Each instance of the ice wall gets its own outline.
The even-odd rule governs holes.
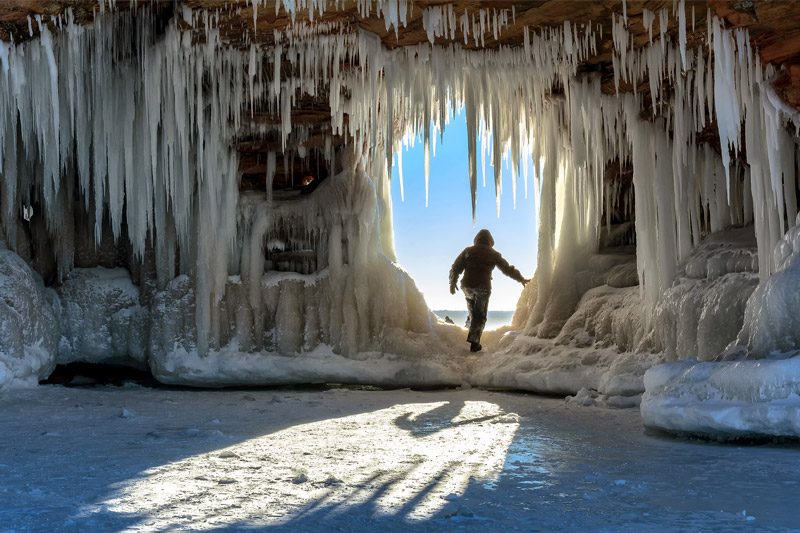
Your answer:
[[[571,84],[564,104],[569,127],[549,130],[550,138],[560,138],[542,165],[540,229],[536,295],[527,290],[528,305],[520,308],[514,322],[523,325],[526,335],[554,338],[577,307],[582,294],[573,267],[596,249],[604,187],[598,187],[581,174],[591,160],[599,166],[613,156],[632,165],[636,231],[638,274],[647,332],[656,327],[653,349],[666,349],[680,357],[697,354],[698,346],[704,358],[714,358],[736,337],[735,324],[741,324],[744,304],[756,281],[744,274],[713,281],[726,273],[758,272],[763,281],[776,271],[771,250],[780,239],[787,224],[796,214],[797,173],[795,166],[797,143],[792,131],[799,122],[795,113],[781,105],[769,82],[771,67],[763,70],[743,30],[725,31],[720,20],[709,15],[708,49],[687,49],[685,42],[672,43],[663,31],[669,12],[660,12],[662,34],[643,48],[634,48],[623,17],[613,18],[615,78],[637,87],[647,81],[649,112],[656,116],[652,121],[642,120],[643,95],[627,94],[609,98],[585,83]],[[723,271],[701,276],[715,285],[692,288],[675,277],[694,268],[686,263],[706,235],[750,223],[754,224],[756,250],[747,249],[742,265],[709,265]],[[588,217],[594,231],[588,232],[575,222],[576,214],[571,208],[576,189],[582,191],[591,185],[600,199],[590,201]],[[696,143],[699,132],[713,120],[724,145],[721,158],[710,145]],[[556,172],[554,186],[548,184],[547,161],[566,161],[555,168],[569,168],[564,178]],[[689,316],[695,316],[702,325],[688,336],[679,322]],[[721,317],[712,318],[729,305],[735,318],[726,328]],[[747,168],[731,159],[747,145]],[[677,5],[677,15],[684,23],[682,2]],[[676,338],[684,343],[676,353]],[[707,258],[695,257],[693,261],[703,263]],[[559,236],[566,229],[571,237]]]
[[[192,271],[201,295],[196,315],[202,348],[215,340],[208,338],[210,309],[224,288],[228,253],[235,229],[235,217],[227,216],[235,210],[238,193],[237,160],[229,145],[241,114],[245,81],[240,52],[220,48],[217,34],[210,29],[205,44],[196,47],[171,24],[164,35],[155,36],[151,11],[99,16],[92,28],[74,24],[71,13],[47,24],[37,17],[41,38],[19,46],[0,43],[2,117],[0,121],[0,141],[4,147],[1,172],[3,177],[2,218],[8,242],[15,242],[16,220],[23,206],[33,205],[44,217],[54,248],[59,280],[74,266],[73,213],[76,203],[94,214],[96,243],[101,240],[104,220],[110,221],[114,239],[129,238],[134,256],[141,260],[149,246],[155,251],[159,285],[164,286],[176,273],[176,255],[181,252],[180,271]],[[56,37],[50,31],[60,27]]]
[[[271,192],[239,198],[237,158],[231,147],[235,136],[246,129],[242,118],[249,103],[262,99],[285,119],[284,140],[293,132],[289,113],[297,90],[312,92],[324,84],[315,71],[299,77],[267,79],[260,65],[270,59],[278,66],[282,60],[280,49],[245,52],[221,46],[213,15],[186,16],[196,29],[181,33],[175,20],[158,36],[147,9],[99,17],[92,28],[74,24],[71,14],[47,23],[36,19],[42,38],[19,46],[0,43],[0,77],[2,164],[2,226],[9,242],[17,242],[17,228],[32,207],[43,234],[32,239],[52,243],[59,295],[51,327],[62,326],[58,360],[149,363],[162,379],[196,385],[321,380],[454,384],[461,380],[429,355],[449,351],[433,331],[427,306],[410,278],[387,259],[393,255],[391,237],[382,236],[379,214],[390,208],[387,176],[376,186],[362,171],[367,156],[350,154],[343,175],[326,180],[314,194],[296,199],[273,199]],[[125,266],[135,273],[136,287],[125,270],[74,269],[76,250],[86,249],[84,224],[93,224],[95,246],[111,236],[131,247]],[[302,241],[317,248],[311,275],[271,274],[281,263],[269,260],[269,244],[275,241]],[[24,373],[13,368],[2,375],[23,379],[44,377],[54,365],[55,349],[47,344],[48,357]],[[15,360],[23,357],[20,325],[0,346]],[[287,358],[310,352],[327,357],[328,372]],[[180,357],[200,361],[205,377],[193,374]],[[236,366],[236,356],[251,358],[226,378],[214,376]],[[302,62],[303,52],[291,47],[286,51],[292,61]],[[278,357],[279,362],[259,363],[258,355]],[[326,163],[334,151],[325,149]]]
[[[343,157],[344,171],[323,181],[311,195],[292,190],[270,199],[265,193],[252,191],[241,195],[237,208],[237,238],[233,245],[224,296],[211,309],[211,322],[217,329],[212,333],[220,345],[203,354],[198,348],[196,284],[189,275],[178,275],[161,290],[151,287],[147,296],[134,284],[126,268],[75,268],[68,273],[56,291],[45,289],[42,281],[16,253],[2,250],[3,334],[0,338],[3,387],[35,383],[48,375],[55,365],[79,361],[146,366],[163,382],[199,386],[216,386],[321,382],[353,382],[394,386],[436,386],[461,384],[464,378],[452,353],[458,333],[433,321],[422,296],[409,275],[381,254],[377,190],[360,165],[360,157]],[[316,256],[312,273],[297,273],[309,265],[291,261],[270,264],[266,251],[279,242],[284,250],[299,247],[302,257],[313,251]]]

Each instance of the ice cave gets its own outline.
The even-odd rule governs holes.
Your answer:
[[[614,406],[639,406],[644,426],[683,434],[800,436],[800,231],[798,205],[800,150],[800,48],[796,36],[800,5],[789,2],[731,2],[708,0],[593,2],[501,2],[394,0],[245,0],[14,2],[0,10],[0,391],[34,387],[58,366],[74,362],[118,364],[148,370],[160,383],[196,387],[259,386],[334,382],[389,387],[474,386],[573,396],[577,401]],[[535,275],[518,302],[512,325],[484,334],[485,353],[470,354],[463,329],[434,315],[394,251],[391,189],[430,175],[390,177],[404,146],[421,143],[427,154],[460,108],[467,120],[469,175],[461,177],[474,193],[480,179],[499,182],[500,160],[510,160],[514,187],[496,191],[509,201],[527,187],[539,206],[537,264],[522,266]]]

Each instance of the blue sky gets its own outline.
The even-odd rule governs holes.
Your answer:
[[[463,114],[459,114],[446,126],[443,142],[437,138],[436,156],[430,159],[429,207],[425,207],[424,154],[423,142],[419,141],[402,154],[405,200],[401,201],[398,165],[393,166],[392,184],[395,242],[399,262],[412,276],[423,293],[430,308],[456,310],[467,309],[460,289],[454,296],[449,293],[448,273],[453,261],[462,250],[471,244],[478,230],[485,228],[492,232],[497,250],[527,278],[533,277],[536,263],[537,230],[532,169],[528,174],[528,195],[526,200],[522,173],[518,176],[516,210],[513,206],[511,171],[502,161],[503,187],[499,220],[495,200],[493,170],[488,152],[486,158],[486,187],[482,185],[480,145],[478,141],[478,185],[475,227],[472,222],[469,184],[466,122]],[[495,269],[493,276],[493,289],[489,310],[514,310],[523,286],[508,278]]]

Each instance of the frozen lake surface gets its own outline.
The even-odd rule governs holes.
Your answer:
[[[488,311],[485,331],[489,331],[504,326],[510,325],[515,311]],[[468,311],[464,310],[438,310],[433,312],[443,320],[446,316],[450,317],[457,326],[464,326],[468,316]]]
[[[13,391],[0,398],[0,531],[159,531],[174,530],[397,531],[491,530],[552,531],[797,531],[800,496],[800,448],[796,445],[717,444],[644,434],[637,409],[617,410],[579,407],[562,400],[519,394],[466,390],[425,392],[328,390],[324,391],[251,390],[203,391],[124,387],[68,388],[48,384],[33,390]]]

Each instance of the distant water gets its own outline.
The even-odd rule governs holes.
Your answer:
[[[511,324],[514,311],[489,311],[485,330],[490,330]],[[436,310],[433,312],[443,320],[448,315],[456,325],[464,326],[469,313],[464,310]]]

